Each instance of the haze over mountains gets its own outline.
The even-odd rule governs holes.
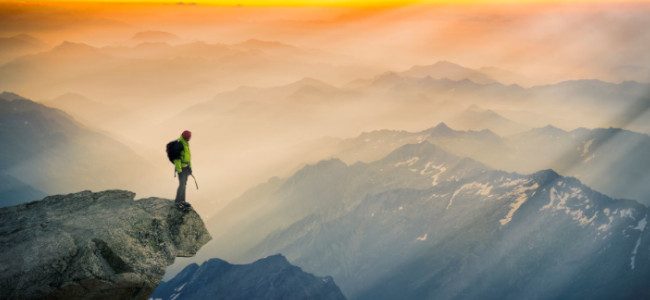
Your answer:
[[[500,137],[489,130],[475,131],[466,131],[454,130],[443,122],[434,127],[418,132],[383,130],[364,133],[357,137],[340,141],[331,146],[332,156],[340,158],[349,163],[359,161],[370,162],[405,144],[427,141],[459,155],[470,157],[501,170],[529,173],[539,170],[551,168],[563,174],[575,176],[593,188],[612,196],[638,200],[649,205],[650,192],[644,183],[648,178],[646,170],[650,167],[647,154],[650,149],[650,136],[620,129],[610,128],[589,129],[583,128],[567,131],[551,126],[536,128],[512,136]]]
[[[0,92],[0,139],[0,205],[14,205],[52,194],[91,189],[128,189],[145,195],[172,198],[178,181],[162,147],[185,130],[192,130],[192,167],[200,188],[188,184],[188,200],[206,220],[213,240],[195,256],[169,267],[159,296],[209,298],[220,293],[251,296],[249,286],[271,286],[261,298],[305,295],[302,287],[316,287],[312,293],[356,299],[612,299],[650,299],[650,246],[646,228],[650,191],[650,104],[649,5],[643,3],[463,5],[414,5],[390,7],[233,7],[177,4],[73,3],[0,3]]]
[[[120,186],[134,187],[141,192],[152,192],[151,188],[145,182],[154,182],[161,177],[158,171],[126,146],[100,132],[94,131],[77,122],[62,111],[44,106],[14,94],[5,92],[0,95],[0,137],[8,147],[2,147],[0,158],[0,173],[9,180],[4,182],[3,193],[7,193],[11,190],[21,191],[13,195],[14,200],[3,198],[3,205],[34,200],[43,194],[62,193],[87,188],[99,189]]]
[[[42,50],[47,46],[44,42],[30,35],[26,34],[18,34],[12,36],[4,37],[0,37],[0,63],[4,63],[23,55],[34,53],[38,51]]]
[[[212,220],[215,242],[204,249],[237,261],[279,251],[310,272],[332,275],[348,297],[361,299],[428,298],[466,298],[485,297],[497,299],[546,298],[644,298],[649,291],[644,287],[648,269],[646,222],[648,208],[634,201],[613,199],[592,190],[573,178],[561,176],[549,170],[523,175],[493,170],[471,159],[457,157],[427,142],[402,146],[379,161],[349,165],[335,159],[308,166],[286,179],[274,179],[249,191],[226,208]],[[243,220],[232,216],[247,215]]]

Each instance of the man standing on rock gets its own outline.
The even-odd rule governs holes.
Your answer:
[[[175,159],[173,161],[175,168],[176,173],[178,173],[179,183],[176,195],[175,201],[177,205],[187,207],[192,207],[186,200],[186,185],[188,178],[188,176],[192,175],[191,160],[191,154],[189,146],[189,142],[192,134],[189,130],[182,131],[181,137],[177,141],[182,145],[182,149],[180,151],[180,155]]]

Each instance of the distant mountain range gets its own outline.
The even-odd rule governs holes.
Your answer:
[[[650,136],[620,129],[589,129],[583,128],[567,131],[551,126],[533,129],[511,136],[501,137],[488,130],[476,131],[465,131],[455,130],[443,123],[421,132],[414,132],[383,130],[364,133],[357,137],[339,142],[331,155],[340,158],[349,163],[353,163],[358,160],[367,162],[375,160],[404,144],[428,141],[456,154],[473,158],[497,169],[527,173],[550,168],[570,176],[575,176],[597,190],[616,197],[634,199],[646,204],[650,204],[650,188],[645,184],[650,178],[646,171],[650,166],[650,161],[646,153],[650,153]]]
[[[636,107],[648,104],[643,101],[650,91],[650,85],[635,82],[611,83],[595,80],[579,80],[526,88],[515,85],[507,85],[494,81],[467,79],[475,77],[465,68],[446,61],[429,66],[414,67],[418,72],[387,72],[368,79],[359,79],[342,86],[336,86],[311,78],[305,78],[285,85],[268,87],[242,87],[218,94],[214,99],[194,105],[172,118],[198,126],[204,126],[215,118],[238,115],[273,120],[290,120],[316,112],[321,113],[319,123],[327,122],[327,115],[341,116],[358,115],[345,121],[359,129],[360,125],[355,124],[364,117],[364,124],[373,124],[377,127],[385,127],[387,123],[409,128],[426,126],[424,122],[436,119],[467,129],[489,129],[504,135],[520,132],[526,129],[552,124],[563,128],[592,127],[596,124],[605,124],[650,133],[650,123],[644,118],[646,111]],[[508,117],[496,111],[494,107],[508,107]],[[629,110],[634,109],[643,115],[633,116]],[[590,116],[575,118],[576,111]],[[290,111],[283,108],[288,104],[297,108]],[[363,113],[371,110],[376,113],[367,117]],[[533,112],[542,112],[534,118],[529,117]],[[326,135],[337,135],[337,132],[327,132]],[[301,114],[292,113],[299,109]],[[412,75],[426,75],[420,78]]]
[[[0,64],[4,63],[11,60],[23,55],[32,54],[45,49],[46,45],[43,41],[33,36],[26,34],[18,34],[13,36],[5,37],[0,37]]]
[[[175,34],[163,31],[151,30],[147,31],[143,31],[135,33],[128,41],[137,44],[144,43],[164,43],[177,42],[181,40],[181,38]]]
[[[215,242],[204,247],[209,253],[239,261],[280,252],[307,271],[319,274],[330,274],[348,297],[355,299],[449,299],[456,298],[509,299],[642,299],[650,296],[647,279],[650,274],[650,237],[646,228],[649,209],[636,201],[612,199],[589,188],[574,178],[561,176],[550,169],[525,175],[494,170],[472,159],[455,156],[432,144],[424,142],[400,146],[379,161],[350,164],[334,159],[307,166],[288,178],[271,180],[250,190],[232,203],[211,220]]]
[[[214,258],[199,265],[191,264],[170,280],[160,284],[150,297],[150,299],[285,299],[346,299],[331,277],[318,277],[304,272],[299,268],[290,264],[283,255],[276,254],[256,261],[250,264],[240,265],[234,265],[220,259]]]
[[[488,129],[500,135],[506,136],[525,131],[530,128],[506,118],[494,111],[489,109],[484,109],[475,104],[470,106],[465,110],[451,118],[449,121],[450,125],[456,128],[466,129],[479,131],[484,129]]]
[[[72,116],[77,120],[85,124],[99,125],[108,123],[115,120],[119,120],[128,113],[127,110],[118,106],[106,104],[90,99],[84,95],[68,92],[48,101],[40,102],[44,105],[64,111]]]
[[[448,79],[456,81],[468,80],[480,84],[487,84],[496,83],[497,81],[489,76],[478,70],[470,69],[448,61],[440,61],[430,65],[420,65],[414,66],[407,70],[399,73],[400,75],[420,78],[425,77],[430,77],[436,79]]]
[[[30,94],[37,98],[50,99],[72,90],[95,99],[110,99],[117,104],[129,104],[136,99],[138,104],[156,99],[158,104],[164,99],[182,96],[194,101],[189,95],[214,95],[216,91],[237,88],[242,82],[266,86],[279,83],[291,78],[314,76],[332,79],[349,78],[368,73],[363,70],[377,70],[360,65],[351,59],[317,50],[307,49],[272,41],[250,40],[232,44],[208,43],[202,41],[169,43],[169,37],[161,33],[141,33],[137,38],[144,41],[134,45],[97,47],[82,43],[65,41],[48,50],[19,57],[0,65],[1,89]]]
[[[82,189],[107,189],[119,187],[136,187],[141,191],[142,185],[149,180],[160,177],[160,172],[156,172],[154,167],[145,162],[127,147],[104,134],[90,129],[78,123],[62,111],[45,106],[11,93],[5,92],[0,95],[0,138],[5,146],[0,148],[0,173],[15,179],[13,185],[5,188],[9,190],[19,186],[22,192],[14,195],[25,195],[19,199],[3,199],[2,206],[17,201],[35,200],[34,196],[43,193],[54,193]]]

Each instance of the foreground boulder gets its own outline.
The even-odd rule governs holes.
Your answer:
[[[173,263],[175,257],[193,256],[211,238],[198,214],[194,211],[182,212],[175,207],[172,201],[158,198],[134,199],[135,194],[129,191],[109,190],[96,193],[88,191],[65,195],[49,196],[40,201],[0,209],[0,299],[50,298],[59,299],[90,298],[131,299],[146,299],[161,280],[167,266]]]
[[[189,265],[168,282],[164,282],[153,292],[152,299],[265,299],[269,300],[278,299],[346,299],[331,277],[318,277],[308,273],[288,262],[284,256],[277,254],[256,261],[250,264],[240,265],[234,265],[220,259],[214,258],[207,261],[201,265],[193,264]]]

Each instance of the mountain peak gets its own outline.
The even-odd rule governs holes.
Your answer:
[[[448,67],[461,68],[465,68],[465,67],[447,60],[440,60],[433,64],[432,66],[439,67]]]
[[[424,141],[419,143],[409,144],[404,145],[396,149],[386,156],[382,161],[387,162],[403,161],[416,157],[419,159],[427,159],[435,161],[449,161],[458,157],[449,153],[437,146],[427,141]]]
[[[256,48],[294,48],[293,46],[276,41],[269,41],[252,38],[241,42],[234,45],[235,46],[245,47]]]
[[[51,53],[67,55],[95,54],[100,54],[97,48],[84,43],[80,43],[68,41],[63,41],[62,43],[56,46],[50,50]]]
[[[561,177],[558,173],[551,169],[544,169],[546,170],[541,170],[534,173],[531,176],[539,182],[543,183],[544,185],[554,181]]]
[[[316,79],[312,77],[305,77],[295,82],[292,84],[297,85],[301,85],[320,86],[326,86],[330,87],[330,85],[318,79]]]
[[[440,122],[435,126],[426,130],[423,131],[423,133],[426,133],[430,135],[439,136],[451,136],[459,132],[451,128],[444,122]]]
[[[135,33],[130,39],[140,42],[144,41],[145,42],[165,42],[169,41],[180,40],[180,37],[174,34],[167,32],[163,31],[152,30],[144,31]]]
[[[393,84],[401,82],[404,78],[395,72],[389,71],[376,76],[372,79],[372,84],[374,85],[378,85]]]
[[[31,45],[41,46],[45,45],[45,43],[39,39],[31,35],[25,33],[21,33],[13,36],[11,38],[15,39],[28,43],[33,44]]]
[[[568,132],[566,131],[550,124],[548,125],[540,128],[532,129],[534,130],[541,133],[552,134],[564,134]]]
[[[3,100],[11,102],[12,101],[19,100],[26,101],[30,101],[30,100],[14,93],[13,92],[3,91],[4,92],[0,93],[0,100]]]
[[[495,83],[496,81],[488,76],[476,70],[465,67],[458,64],[443,60],[444,61],[439,61],[431,65],[416,65],[405,71],[400,73],[400,74],[413,77],[420,77],[420,78],[429,76],[435,79],[443,79],[445,78],[454,81],[460,81],[467,80],[477,84],[486,84]]]
[[[284,265],[291,265],[289,261],[282,254],[278,253],[279,254],[270,255],[257,261],[253,263],[255,264],[263,264]]]
[[[169,281],[161,284],[154,292],[151,297],[155,299],[210,299],[217,295],[221,299],[346,299],[331,277],[318,277],[303,271],[298,267],[291,264],[281,254],[275,254],[248,264],[231,264],[220,259],[212,259],[198,267],[187,268]]]
[[[471,104],[471,105],[467,107],[466,111],[471,112],[483,112],[487,110],[481,107],[476,104]]]

